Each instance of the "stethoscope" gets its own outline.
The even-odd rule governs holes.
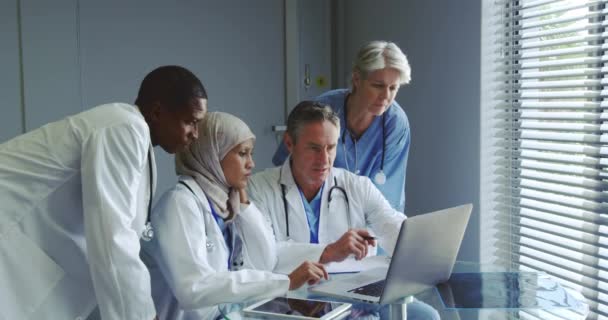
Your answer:
[[[386,144],[385,125],[385,120],[386,110],[382,115],[382,141],[383,139],[382,148],[381,165],[379,170],[374,177],[374,181],[379,185],[384,185],[386,182],[386,176],[383,170],[384,166]],[[349,167],[347,154],[345,144],[345,137],[347,130],[347,102],[350,94],[346,94],[344,101],[344,129],[342,132],[341,139],[344,157],[346,165],[348,171],[351,171]],[[354,173],[359,175],[360,171],[358,168],[357,143],[351,135],[355,150],[354,160],[355,164],[355,169]]]
[[[149,186],[149,198],[147,214],[145,226],[143,232],[142,230],[141,239],[145,241],[151,241],[154,236],[154,231],[152,227],[151,220],[152,203],[153,197],[153,181],[154,177],[152,165],[152,153],[151,148],[148,153],[149,179],[150,177]]]
[[[244,260],[242,254],[242,239],[234,233],[230,231],[230,235],[232,244],[233,245],[229,246],[230,251],[227,263],[228,265],[228,270],[231,270],[230,265],[237,267],[242,267],[244,264]],[[221,218],[216,212],[209,198],[207,198],[208,204],[212,215],[215,221],[219,226]],[[207,251],[210,252],[215,249],[215,245],[207,235],[207,239],[205,245]],[[180,180],[178,183],[184,186],[192,193],[198,203],[199,199],[192,188],[185,182]],[[206,228],[207,228],[207,224],[205,224],[205,234],[208,235],[209,233]]]
[[[215,245],[207,236],[207,240],[205,245],[208,252],[213,251],[215,247]],[[187,188],[193,195],[197,201],[198,203],[198,198],[196,194],[192,188],[186,183],[184,181],[180,181],[177,183],[181,184]],[[209,206],[213,217],[217,220],[215,211],[211,203],[212,202],[209,202]],[[205,233],[208,234],[207,230],[205,230]]]
[[[349,201],[347,193],[345,189],[337,184],[337,179],[334,175],[334,185],[329,189],[328,194],[328,200],[327,202],[328,210],[332,199],[332,192],[335,190],[339,191],[344,197],[347,209],[346,214],[349,229],[352,228],[352,224],[351,220],[350,211]],[[288,206],[286,198],[286,185],[281,183],[282,171],[279,178],[279,183],[281,187],[282,197],[284,208],[284,212],[286,228],[286,234],[287,238],[290,238],[290,230],[288,214]]]

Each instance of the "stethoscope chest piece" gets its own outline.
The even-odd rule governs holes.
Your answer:
[[[208,251],[212,251],[214,248],[214,243],[210,241],[207,241],[206,244],[206,250]]]
[[[386,182],[386,176],[383,171],[384,170],[381,170],[375,175],[374,180],[378,185],[384,185]]]
[[[143,231],[142,230],[141,239],[145,241],[150,241],[153,239],[154,235],[154,231],[152,227],[150,222],[147,222]]]

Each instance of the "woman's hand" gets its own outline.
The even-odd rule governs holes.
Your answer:
[[[237,190],[239,194],[240,202],[242,204],[250,204],[249,199],[248,201],[248,196],[246,191],[245,188],[241,188]]]
[[[308,261],[306,261],[303,263],[288,275],[290,281],[289,290],[293,290],[299,288],[306,283],[310,285],[316,284],[323,278],[327,280],[329,275],[322,264]]]

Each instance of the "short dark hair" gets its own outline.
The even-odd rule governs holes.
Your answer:
[[[147,74],[141,83],[135,103],[138,107],[142,108],[157,102],[171,110],[176,110],[190,105],[193,99],[207,99],[207,93],[201,81],[190,71],[184,67],[173,65],[159,67]]]
[[[318,102],[305,100],[301,102],[290,112],[287,122],[287,132],[293,141],[295,143],[296,143],[303,126],[310,123],[328,121],[336,126],[340,131],[340,121],[338,115],[334,112],[330,106]]]

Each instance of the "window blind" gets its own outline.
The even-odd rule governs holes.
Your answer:
[[[492,62],[493,87],[491,101],[481,108],[492,108],[491,135],[492,146],[490,182],[481,185],[491,189],[491,204],[487,211],[491,212],[493,232],[489,232],[481,239],[491,237],[489,252],[494,261],[525,271],[539,271],[551,274],[563,284],[582,292],[590,307],[590,319],[608,319],[608,173],[608,76],[608,18],[607,0],[547,0],[525,1],[495,1],[493,43],[495,58]],[[563,309],[538,313],[519,312],[518,318],[573,319],[574,315]]]

